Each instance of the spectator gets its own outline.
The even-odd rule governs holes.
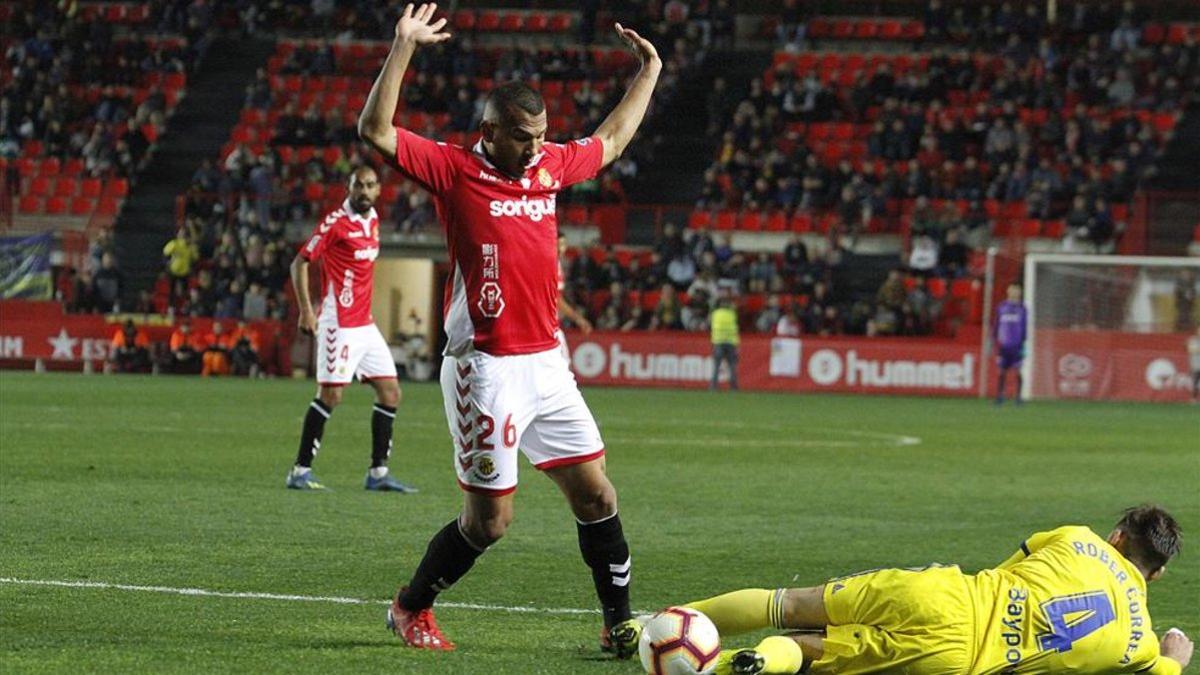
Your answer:
[[[173,332],[169,340],[170,360],[171,364],[169,368],[170,372],[177,374],[199,374],[201,370],[201,355],[204,351],[205,347],[203,340],[200,336],[193,334],[190,323],[182,322]]]
[[[803,324],[799,315],[797,308],[793,307],[782,314],[775,327],[775,335],[779,337],[798,337],[802,334]]]
[[[913,273],[921,277],[926,277],[933,274],[938,265],[939,259],[939,253],[937,244],[931,236],[914,236],[912,240],[908,266]]]
[[[109,358],[110,367],[118,373],[150,373],[149,339],[145,332],[136,328],[131,320],[126,320],[122,327],[118,329],[111,340]]]
[[[891,270],[887,278],[877,291],[876,302],[880,306],[897,312],[905,301],[907,295],[901,270]]]
[[[660,297],[649,325],[649,330],[683,330],[682,307],[676,294],[675,286],[665,283],[660,290]]]
[[[960,230],[954,229],[946,232],[946,240],[940,251],[939,258],[943,274],[951,278],[956,278],[964,276],[968,273],[969,261],[968,262],[969,248],[961,241]]]
[[[258,333],[244,321],[238,321],[235,331],[231,335],[229,339],[233,345],[229,356],[232,374],[236,376],[257,377],[260,371],[259,346],[259,340]]]
[[[199,250],[191,241],[186,227],[179,227],[175,237],[164,246],[163,254],[167,259],[167,266],[171,279],[171,296],[173,300],[183,297],[186,291],[188,279],[192,271],[193,266],[199,257]]]
[[[202,376],[217,376],[229,374],[229,358],[230,348],[229,335],[225,334],[221,321],[213,321],[211,332],[204,338],[204,350],[202,356]]]
[[[92,280],[92,296],[95,302],[96,309],[103,313],[116,312],[120,311],[120,301],[124,288],[124,275],[118,268],[115,256],[111,253],[104,253],[100,270],[96,272]]]
[[[709,319],[711,327],[711,339],[713,346],[713,370],[709,390],[717,390],[722,362],[728,365],[728,379],[731,391],[738,390],[738,380],[737,376],[739,339],[737,313],[729,296],[722,296],[713,310]]]
[[[781,303],[780,298],[777,294],[773,294],[768,297],[766,305],[755,320],[755,327],[758,333],[769,333],[774,330],[784,315]]]

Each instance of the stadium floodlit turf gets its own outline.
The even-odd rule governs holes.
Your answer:
[[[397,422],[393,472],[422,488],[419,496],[367,493],[360,489],[369,455],[369,388],[353,387],[327,427],[316,472],[334,491],[302,494],[282,487],[313,385],[301,382],[4,373],[0,377],[0,671],[240,672],[635,673],[639,667],[602,658],[595,647],[599,623],[591,584],[578,552],[573,521],[552,484],[523,462],[516,520],[508,537],[481,559],[472,573],[445,595],[437,616],[459,651],[436,655],[403,648],[384,628],[385,601],[416,565],[430,536],[455,514],[460,502],[439,392],[433,385],[408,385]],[[634,606],[648,610],[742,586],[781,587],[872,567],[957,562],[970,571],[1000,562],[1032,531],[1069,523],[1087,524],[1104,533],[1126,505],[1155,500],[1172,510],[1186,528],[1184,553],[1149,593],[1157,633],[1174,624],[1197,637],[1200,551],[1200,412],[1183,405],[1036,403],[1017,408],[967,400],[592,389],[584,392],[601,425],[634,559]],[[185,594],[170,589],[355,599],[362,602]],[[30,581],[83,582],[91,586],[37,585]]]

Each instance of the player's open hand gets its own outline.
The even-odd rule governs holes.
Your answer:
[[[436,21],[432,21],[437,8],[437,3],[424,3],[418,6],[411,4],[406,5],[402,14],[395,27],[395,36],[397,40],[409,41],[417,45],[435,44],[447,40],[451,37],[450,33],[443,30],[447,22],[444,17]]]
[[[659,62],[659,57],[655,48],[651,42],[641,36],[634,30],[623,27],[620,23],[615,23],[615,29],[618,35],[639,57],[643,65],[655,62]]]

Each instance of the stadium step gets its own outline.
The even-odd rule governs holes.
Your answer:
[[[771,53],[767,51],[716,52],[709,53],[705,63],[696,74],[684,78],[677,94],[664,108],[656,113],[642,135],[643,143],[656,136],[662,136],[662,142],[656,149],[655,161],[629,188],[630,199],[635,202],[664,203],[691,203],[700,192],[704,171],[711,162],[719,137],[706,135],[707,99],[717,72],[721,73],[728,85],[730,112],[733,105],[745,98],[751,80],[760,76],[770,63]],[[628,243],[650,243],[654,238],[653,221],[639,222],[632,218],[627,236]],[[677,224],[684,225],[682,218]]]
[[[128,279],[128,293],[134,298],[141,289],[150,288],[162,267],[162,248],[175,232],[177,196],[185,192],[193,174],[204,159],[215,159],[235,124],[242,106],[245,84],[252,80],[256,69],[265,66],[274,44],[269,41],[227,36],[216,39],[194,77],[190,79],[188,96],[181,102],[163,137],[151,163],[131,192],[115,230],[120,261]]]
[[[1186,255],[1192,236],[1200,204],[1193,195],[1197,185],[1196,176],[1200,175],[1200,156],[1195,151],[1200,145],[1200,101],[1193,101],[1184,112],[1174,130],[1174,135],[1158,162],[1159,174],[1153,179],[1152,190],[1159,191],[1160,196],[1151,195],[1154,226],[1150,231],[1149,253],[1162,255]]]

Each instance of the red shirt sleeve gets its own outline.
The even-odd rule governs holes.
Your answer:
[[[603,156],[603,144],[599,137],[593,136],[588,138],[580,139],[563,144],[557,146],[562,168],[562,175],[560,179],[563,188],[594,178],[602,168]]]
[[[336,226],[338,219],[331,212],[324,220],[315,227],[313,233],[305,244],[300,250],[299,254],[307,260],[312,261],[320,259],[330,244],[337,238],[339,230]]]
[[[416,182],[433,195],[439,195],[448,189],[452,183],[455,165],[452,153],[452,146],[427,139],[401,127],[396,127],[397,150],[394,160],[397,169],[407,178]]]

